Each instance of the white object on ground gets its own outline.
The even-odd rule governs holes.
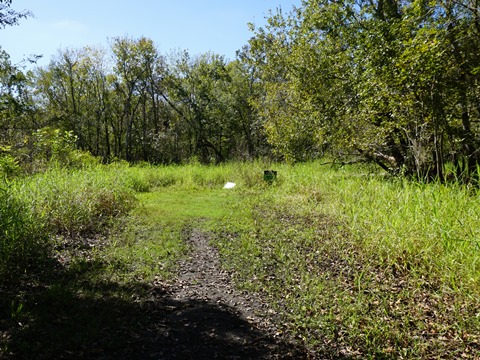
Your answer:
[[[235,187],[236,185],[236,184],[231,182],[227,182],[224,187],[224,189],[230,189]]]

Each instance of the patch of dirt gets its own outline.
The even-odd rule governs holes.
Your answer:
[[[194,229],[190,237],[192,249],[191,255],[180,264],[178,279],[171,289],[171,301],[175,303],[174,308],[167,318],[167,327],[172,330],[172,336],[178,340],[174,348],[162,353],[162,358],[222,359],[309,359],[307,352],[300,346],[285,338],[275,325],[275,313],[258,294],[247,294],[236,289],[232,283],[230,274],[222,269],[217,249],[209,245],[209,238],[205,233]]]

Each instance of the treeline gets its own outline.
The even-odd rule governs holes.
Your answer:
[[[194,57],[185,52],[162,55],[150,39],[113,38],[109,50],[86,47],[82,49],[60,51],[47,66],[25,73],[10,63],[6,52],[0,55],[0,77],[1,85],[0,119],[3,130],[2,143],[15,147],[25,143],[25,136],[44,127],[74,132],[77,147],[107,161],[124,159],[130,162],[181,163],[193,158],[206,162],[273,156],[291,162],[309,160],[326,154],[376,163],[391,173],[444,180],[448,174],[467,179],[476,174],[479,161],[480,80],[480,0],[400,1],[392,0],[307,0],[286,14],[279,9],[270,15],[264,28],[252,28],[253,36],[232,62],[212,52]]]
[[[6,101],[2,119],[4,129],[3,142],[10,144],[22,144],[26,135],[46,127],[71,132],[75,135],[78,148],[100,157],[106,162],[116,159],[123,159],[130,162],[145,161],[155,163],[180,163],[195,157],[204,162],[218,162],[234,158],[253,158],[262,150],[264,142],[262,133],[255,123],[256,117],[250,102],[254,89],[253,79],[248,76],[246,67],[238,61],[227,62],[222,56],[210,53],[192,57],[186,52],[176,53],[168,57],[161,54],[150,39],[114,38],[110,50],[86,47],[82,49],[60,51],[50,62],[48,66],[38,68],[26,76],[19,76],[20,72],[9,64],[7,55],[3,53],[3,71],[9,70],[8,82],[2,82],[8,88],[2,93],[11,95]]]

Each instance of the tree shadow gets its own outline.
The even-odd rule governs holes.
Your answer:
[[[256,328],[236,313],[234,309],[224,304],[193,300],[180,301],[173,298],[166,288],[143,283],[121,284],[113,281],[95,280],[95,272],[101,271],[102,265],[96,264],[80,277],[76,274],[65,273],[30,289],[24,297],[24,307],[18,316],[0,319],[0,335],[4,336],[3,343],[4,354],[0,351],[0,357],[8,359],[236,359],[301,359],[307,357],[303,349]]]

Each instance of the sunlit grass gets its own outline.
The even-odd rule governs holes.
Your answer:
[[[138,194],[140,205],[133,211],[126,227],[114,240],[112,245],[105,250],[105,259],[112,265],[110,269],[113,276],[120,276],[128,280],[134,278],[150,281],[154,278],[170,279],[175,270],[178,260],[188,252],[189,246],[189,237],[193,228],[197,227],[208,231],[215,226],[216,222],[229,214],[230,205],[238,200],[238,196],[234,191],[221,189],[199,189],[193,190],[189,185],[186,189],[175,186],[167,188],[163,187],[147,193]],[[118,264],[122,264],[119,269]]]
[[[439,276],[450,279],[456,278],[455,287],[466,289],[478,289],[480,277],[479,259],[480,257],[478,215],[480,211],[477,192],[463,187],[453,185],[447,186],[440,184],[418,184],[405,181],[387,181],[379,179],[360,179],[352,177],[342,179],[337,191],[338,216],[343,216],[348,221],[350,229],[365,246],[378,253],[385,262],[405,266],[409,264],[398,264],[400,257],[406,262],[415,262],[420,266],[425,266],[428,272],[434,271]]]
[[[332,356],[347,355],[358,357],[438,357],[455,358],[461,353],[471,356],[480,346],[479,280],[478,213],[480,209],[477,191],[456,185],[419,184],[375,174],[368,169],[346,168],[335,169],[315,163],[292,166],[276,165],[281,180],[272,186],[250,192],[242,207],[251,209],[250,217],[224,222],[224,232],[218,235],[221,251],[241,285],[247,289],[263,292],[275,302],[286,318],[286,330],[293,331],[314,347],[330,351]]]

